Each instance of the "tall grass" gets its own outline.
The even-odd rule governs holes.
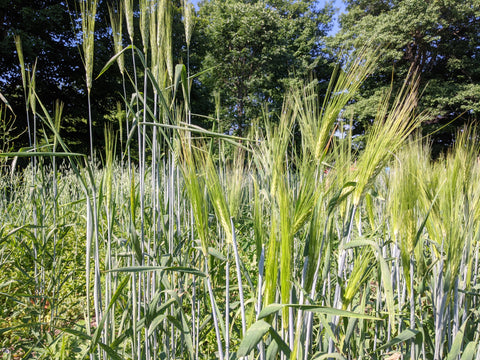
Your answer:
[[[453,150],[435,162],[430,159],[428,141],[414,135],[424,116],[416,112],[418,77],[412,73],[399,94],[385,94],[373,124],[367,131],[364,150],[357,153],[352,144],[351,124],[341,118],[343,107],[354,98],[364,79],[373,72],[380,53],[365,51],[360,58],[352,59],[334,73],[325,100],[321,101],[314,83],[288,92],[278,122],[260,118],[245,139],[213,132],[191,124],[189,71],[184,65],[173,66],[171,58],[171,3],[142,1],[140,11],[141,47],[135,45],[133,3],[123,2],[130,45],[121,50],[121,5],[110,10],[117,51],[99,75],[107,76],[126,51],[132,51],[134,71],[127,76],[134,93],[124,98],[126,137],[121,140],[123,151],[116,153],[117,134],[105,129],[106,149],[101,166],[93,158],[71,153],[60,137],[61,105],[52,116],[41,102],[41,94],[32,94],[41,111],[27,107],[45,125],[47,147],[0,155],[34,157],[28,176],[19,171],[2,179],[0,246],[2,329],[4,358],[12,358],[15,352],[27,358],[156,359],[253,358],[266,359],[454,358],[471,359],[480,356],[478,305],[479,174],[477,136],[473,129],[463,129]],[[192,8],[185,2],[187,41]],[[128,155],[136,146],[138,159]],[[59,157],[67,161],[59,168],[57,161]],[[114,159],[130,156],[126,163]],[[122,76],[126,69],[118,62]]]

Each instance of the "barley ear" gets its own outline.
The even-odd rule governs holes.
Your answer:
[[[122,53],[116,58],[119,69],[122,75],[125,71],[124,58],[122,38],[123,30],[123,3],[119,2],[116,8],[110,5],[108,6],[110,21],[112,29],[112,34],[114,45],[114,50],[116,54]]]

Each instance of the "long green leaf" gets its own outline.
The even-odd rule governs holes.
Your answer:
[[[133,45],[129,45],[126,47],[121,51],[116,54],[109,60],[108,61],[97,76],[96,79],[97,79],[110,68],[117,59],[120,56],[126,51],[136,47]]]
[[[274,303],[273,303],[264,307],[259,314],[258,319],[262,319],[277,312],[283,308],[284,306],[285,305]]]
[[[104,325],[107,318],[109,318],[109,312],[114,304],[117,300],[121,294],[124,288],[130,280],[130,276],[126,276],[119,285],[116,290],[114,295],[111,300],[105,312],[103,317],[98,325],[97,329],[95,331],[94,335],[92,336],[92,340],[90,346],[90,352],[93,352],[97,344],[99,344],[100,337],[103,330]]]
[[[132,266],[128,267],[124,267],[112,269],[106,272],[131,272],[136,273],[154,271],[169,271],[183,273],[193,274],[198,276],[205,277],[206,275],[205,273],[199,270],[193,268],[178,266],[167,267],[163,266]]]
[[[461,353],[462,346],[465,329],[467,322],[466,320],[456,335],[450,350],[447,356],[446,360],[453,360],[458,358],[458,357]]]
[[[270,327],[269,332],[272,337],[273,341],[275,341],[277,344],[279,349],[284,353],[287,358],[290,358],[291,351],[289,347],[278,333],[272,328],[274,327]]]
[[[78,157],[86,157],[86,155],[84,154],[79,153],[57,152],[11,152],[7,153],[0,153],[0,157],[34,157],[32,156],[41,157],[73,157],[71,156]]]
[[[237,359],[248,355],[251,351],[260,341],[263,337],[270,329],[272,326],[263,320],[257,320],[247,331],[244,337],[241,342],[237,351]]]
[[[124,357],[119,355],[117,352],[107,345],[99,342],[98,345],[108,354],[109,358],[109,359],[118,360],[124,360]]]
[[[377,352],[401,343],[404,343],[413,338],[419,333],[419,331],[411,329],[406,329],[393,339],[389,342],[377,348],[376,351]]]
[[[338,353],[328,353],[326,354],[322,354],[314,355],[311,360],[318,360],[329,359],[333,359],[331,358],[342,360],[346,360],[346,358],[340,354]]]
[[[476,349],[477,343],[476,341],[470,341],[465,348],[461,357],[461,360],[471,360],[474,358]]]
[[[324,314],[336,316],[379,321],[383,320],[383,319],[373,316],[354,312],[345,310],[342,310],[330,307],[315,305],[284,304],[274,304],[267,305],[259,314],[259,319],[264,318],[286,307],[290,307],[304,311]]]

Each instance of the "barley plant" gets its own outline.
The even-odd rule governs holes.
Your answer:
[[[451,151],[432,161],[428,138],[420,137],[418,129],[426,114],[417,112],[419,74],[410,73],[399,93],[386,93],[379,104],[376,119],[366,133],[361,151],[354,145],[350,122],[342,117],[342,110],[356,95],[363,82],[374,70],[382,51],[367,48],[335,70],[324,101],[313,82],[288,91],[279,119],[264,118],[252,120],[251,131],[242,138],[201,128],[191,123],[195,111],[189,102],[192,78],[188,66],[172,64],[171,1],[140,1],[138,25],[131,0],[111,4],[110,15],[116,52],[100,73],[92,75],[96,0],[81,0],[83,44],[88,95],[95,76],[106,76],[119,69],[124,82],[122,132],[105,129],[105,154],[73,154],[62,140],[62,103],[51,114],[35,90],[35,65],[24,64],[20,38],[16,38],[29,123],[30,147],[14,151],[2,137],[0,212],[0,346],[2,359],[396,359],[480,359],[479,275],[480,175],[478,136],[472,127],[461,130]],[[193,5],[183,1],[186,38],[190,42],[194,13]],[[15,122],[8,106],[0,107],[1,128],[8,132]],[[128,73],[123,54],[132,53],[132,73]],[[122,45],[124,14],[130,45]],[[17,165],[18,158],[29,164],[25,167]],[[137,40],[134,29],[141,31]]]

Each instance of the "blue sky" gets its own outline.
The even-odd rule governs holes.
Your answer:
[[[342,0],[334,0],[334,4],[335,8],[338,8],[339,10],[335,16],[334,18],[334,22],[333,27],[329,34],[332,35],[336,33],[339,29],[338,16],[345,8],[344,4]],[[328,0],[317,0],[319,6],[323,6],[327,1]],[[189,0],[197,7],[198,2],[202,0]]]
[[[338,8],[338,12],[335,14],[334,18],[334,22],[333,27],[330,33],[330,35],[332,35],[339,31],[338,15],[342,12],[345,11],[345,6],[342,0],[335,0],[334,3],[334,7],[337,8]],[[326,1],[322,0],[324,1],[319,1],[319,4],[322,6]]]

